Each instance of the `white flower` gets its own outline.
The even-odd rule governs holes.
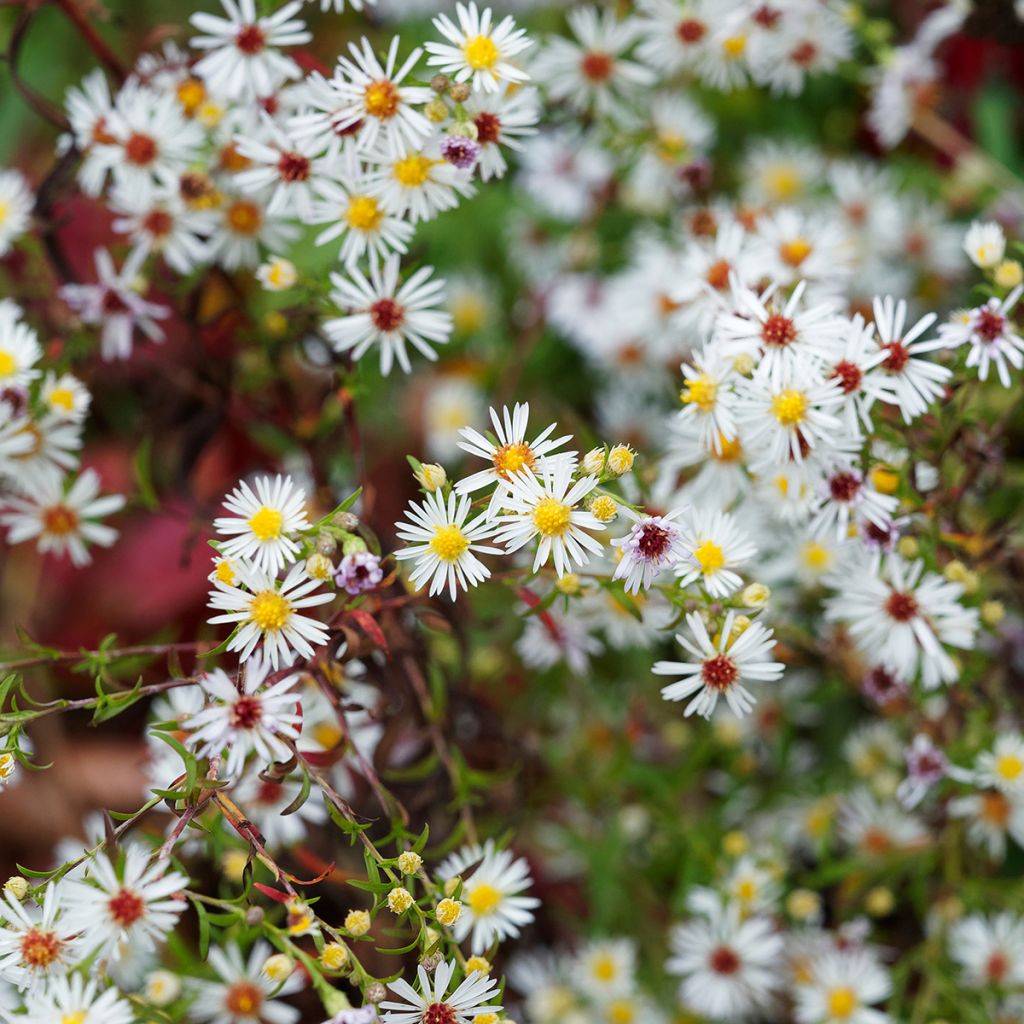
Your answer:
[[[447,859],[440,867],[439,875],[444,880],[457,876],[463,877],[462,912],[453,929],[456,941],[460,943],[470,936],[473,955],[482,954],[494,943],[517,937],[522,929],[534,920],[533,910],[540,905],[540,900],[522,894],[532,885],[527,863],[523,858],[514,859],[511,850],[495,850],[493,841],[488,840],[483,847],[473,846]]]
[[[22,389],[39,376],[40,370],[33,368],[43,354],[35,331],[21,321],[21,310],[16,304],[4,298],[0,303],[0,391]]]
[[[684,408],[678,413],[681,420],[697,423],[702,443],[713,446],[720,451],[724,442],[735,440],[737,431],[733,411],[735,396],[732,379],[734,372],[733,361],[724,357],[721,346],[705,347],[693,360],[693,364],[683,364],[681,368],[685,382],[679,396]]]
[[[978,756],[973,774],[973,781],[980,786],[991,786],[1016,799],[1024,798],[1024,736],[1016,732],[1004,732],[997,735],[993,744],[992,750],[983,752]]]
[[[188,274],[196,267],[208,262],[210,254],[205,237],[213,230],[217,217],[213,210],[191,208],[182,199],[179,189],[135,190],[116,185],[111,193],[110,208],[117,216],[113,223],[114,230],[129,236],[135,246],[148,254],[152,253],[161,255],[170,267],[181,274]]]
[[[260,202],[248,197],[228,193],[217,211],[217,219],[208,243],[210,260],[229,270],[256,265],[259,261],[261,246],[274,251],[281,251],[298,236],[298,227],[280,216],[267,214]]]
[[[954,321],[939,327],[940,339],[952,347],[964,344],[971,345],[965,367],[978,367],[979,380],[987,380],[991,365],[995,364],[1000,381],[1006,389],[1012,387],[1008,364],[1019,370],[1024,364],[1024,339],[1015,330],[1009,314],[1024,292],[1024,285],[1018,285],[1003,300],[993,297],[984,304],[964,314],[960,322]]]
[[[871,1006],[888,998],[892,990],[889,974],[868,951],[854,948],[849,950],[837,950],[829,949],[813,960],[809,967],[812,980],[797,989],[797,1019],[800,1024],[888,1024],[892,1019],[888,1014]]]
[[[264,838],[267,848],[273,850],[294,845],[307,837],[309,826],[323,824],[328,818],[322,795],[318,789],[312,789],[297,811],[283,814],[300,796],[302,785],[295,778],[269,782],[253,772],[244,776],[233,790],[233,797]],[[352,714],[346,712],[346,724],[351,728]]]
[[[490,92],[497,92],[499,83],[522,82],[528,80],[529,75],[509,61],[532,45],[523,29],[516,29],[513,17],[507,16],[496,26],[492,26],[492,13],[489,7],[479,12],[475,0],[467,4],[457,3],[456,12],[459,23],[457,27],[448,16],[443,14],[435,18],[433,23],[438,32],[449,40],[449,44],[426,42],[425,47],[429,54],[428,65],[439,68],[442,73],[453,75],[456,82],[471,81],[474,88]]]
[[[267,17],[257,18],[255,0],[220,0],[227,17],[219,17],[203,12],[194,13],[189,20],[203,35],[193,37],[191,44],[194,48],[211,51],[195,64],[194,72],[203,78],[213,93],[231,99],[256,99],[271,96],[283,82],[300,77],[301,71],[293,60],[280,54],[275,47],[299,45],[310,41],[312,37],[301,20],[292,18],[302,7],[301,0],[292,0]]]
[[[209,607],[224,611],[208,620],[212,624],[231,622],[239,626],[228,646],[228,650],[238,650],[243,661],[250,657],[257,645],[262,643],[264,652],[275,669],[281,664],[289,664],[294,651],[306,658],[314,656],[313,645],[324,645],[329,637],[326,627],[315,619],[299,614],[298,610],[330,602],[336,596],[332,593],[310,593],[319,586],[319,581],[306,576],[303,564],[294,565],[282,583],[255,566],[240,562],[235,571],[244,588],[218,580],[214,581],[215,588],[210,595]]]
[[[1013,988],[1024,985],[1024,920],[1008,911],[988,917],[978,914],[973,914],[956,922],[949,931],[949,955],[961,966],[963,983],[975,987],[995,986]]]
[[[830,583],[839,593],[826,602],[826,619],[846,623],[853,640],[865,657],[890,669],[903,678],[912,679],[920,670],[925,688],[930,689],[956,680],[959,670],[942,645],[967,650],[973,649],[978,625],[978,609],[965,609],[959,602],[964,590],[960,584],[945,580],[935,572],[926,572],[923,561],[908,563],[895,554],[889,554],[881,565],[871,564],[846,570],[833,576]]]
[[[535,134],[540,115],[540,103],[537,90],[531,87],[521,87],[516,89],[491,93],[475,91],[463,105],[477,132],[476,141],[481,147],[476,166],[482,181],[503,177],[508,167],[501,147],[522,151],[524,145],[518,140]]]
[[[68,421],[51,413],[33,421],[26,418],[12,415],[10,405],[0,401],[0,471],[9,475],[11,489],[29,499],[41,492],[48,493],[59,491],[67,473],[77,467],[79,459],[77,452],[82,448],[82,423]]]
[[[1008,835],[1024,849],[1024,799],[1016,795],[1011,799],[1001,791],[987,790],[982,792],[951,800],[947,806],[951,816],[967,820],[967,838],[972,845],[984,849],[993,860],[1000,862],[1006,857],[1006,840]]]
[[[866,477],[846,460],[841,460],[830,466],[814,505],[810,531],[817,536],[823,536],[833,531],[838,543],[849,537],[851,527],[858,528],[866,524],[872,524],[884,530],[889,527],[898,505],[898,498],[878,492],[871,482],[870,474]]]
[[[293,263],[284,257],[272,256],[257,268],[256,277],[265,290],[272,292],[282,292],[294,287],[298,280],[298,272]]]
[[[634,520],[634,525],[626,536],[612,540],[611,545],[621,548],[621,556],[612,578],[626,580],[625,591],[635,594],[650,587],[659,573],[679,560],[685,553],[684,532],[673,521],[683,514],[683,509],[674,510],[663,516],[639,515],[626,507],[621,510],[629,518]]]
[[[858,788],[844,798],[839,815],[839,833],[844,843],[859,854],[870,858],[885,857],[895,852],[907,853],[924,847],[930,841],[929,833],[918,817],[891,801],[879,801],[868,789]]]
[[[258,567],[273,575],[298,558],[300,549],[293,536],[311,528],[306,513],[306,496],[304,491],[293,484],[291,478],[278,475],[274,477],[256,477],[254,490],[243,480],[224,500],[223,505],[235,515],[216,519],[213,525],[218,534],[233,538],[221,544],[220,549],[225,557],[249,559]]]
[[[673,929],[670,938],[671,956],[666,965],[667,972],[682,977],[678,996],[684,1007],[716,1021],[733,1021],[765,1006],[780,985],[783,959],[783,941],[768,918],[758,916],[742,917],[737,905],[727,904],[705,891],[696,891],[691,897],[691,907],[703,915]]]
[[[105,853],[99,852],[88,864],[88,881],[69,880],[65,894],[66,916],[69,927],[80,932],[86,949],[116,961],[131,947],[134,952],[154,952],[173,929],[186,906],[184,898],[173,898],[174,894],[188,886],[188,877],[168,869],[167,861],[150,862],[150,850],[136,843],[127,847],[122,868],[118,872]]]
[[[333,273],[331,300],[348,314],[325,322],[324,331],[339,353],[351,352],[353,359],[358,360],[373,346],[379,346],[381,372],[387,376],[396,360],[407,374],[412,370],[406,347],[407,342],[431,362],[437,358],[433,345],[446,343],[452,331],[452,317],[442,308],[445,280],[431,280],[433,267],[420,267],[403,283],[399,283],[399,257],[391,255],[382,265],[371,260],[369,280],[355,266],[348,269],[349,278]]]
[[[43,991],[30,993],[26,1000],[25,1015],[16,1017],[20,1024],[52,1024],[56,1021],[71,1024],[131,1024],[136,1018],[133,1009],[115,985],[98,992],[98,980],[86,980],[81,973],[67,977],[59,977],[52,980]]]
[[[63,480],[55,476],[42,477],[24,498],[9,498],[0,514],[0,520],[8,529],[8,543],[15,544],[36,538],[39,552],[68,556],[77,568],[92,562],[86,542],[108,548],[117,540],[118,531],[95,520],[122,509],[126,500],[120,495],[99,496],[99,477],[91,467],[83,472],[65,493]]]
[[[598,479],[591,475],[572,483],[572,464],[561,462],[554,466],[542,469],[539,476],[528,468],[510,474],[506,493],[501,500],[501,506],[509,512],[497,518],[501,526],[495,540],[506,545],[506,552],[512,553],[535,539],[539,540],[533,567],[534,573],[551,558],[559,577],[569,571],[571,562],[581,565],[589,563],[588,551],[599,555],[604,548],[584,530],[604,530],[605,526],[590,513],[575,506],[597,486]]]
[[[572,966],[573,972],[579,974],[586,991],[591,992],[603,1003],[612,998],[632,991],[636,983],[636,949],[632,941],[620,938],[592,940],[581,950]]]
[[[385,211],[397,217],[407,217],[412,224],[433,219],[440,212],[453,209],[458,205],[459,196],[472,197],[477,192],[470,180],[472,171],[459,169],[441,157],[439,139],[431,138],[421,147],[407,148],[396,154],[379,150],[367,153],[365,158],[369,166],[366,179],[369,194],[378,200]]]
[[[742,587],[743,579],[734,570],[756,555],[757,549],[732,515],[715,510],[707,509],[693,512],[684,529],[683,554],[677,569],[680,576],[680,586],[684,587],[699,579],[710,595],[717,598],[725,597]]]
[[[238,946],[212,947],[209,951],[208,962],[218,976],[219,981],[193,981],[197,995],[189,1009],[189,1015],[199,1021],[211,1024],[297,1024],[302,1014],[298,1009],[279,1001],[276,997],[296,991],[303,982],[294,974],[282,985],[266,976],[261,969],[271,952],[270,944],[260,939],[253,945],[246,963]]]
[[[475,972],[468,975],[449,996],[447,991],[456,969],[456,961],[438,964],[432,979],[421,965],[418,969],[419,993],[403,979],[399,978],[387,986],[404,1002],[386,1001],[381,1004],[383,1024],[432,1024],[436,1021],[446,1024],[471,1024],[478,1016],[500,1012],[501,1006],[484,1004],[498,994],[498,982],[483,972]]]
[[[34,197],[24,177],[16,170],[0,171],[0,258],[9,251],[13,242],[25,232],[29,225],[34,203]]]
[[[964,250],[974,265],[983,269],[991,269],[1002,261],[1005,253],[1006,239],[1001,226],[995,222],[984,222],[974,221],[965,235],[963,246]]]
[[[453,602],[459,585],[464,591],[488,578],[491,572],[477,557],[477,553],[500,554],[500,549],[478,543],[494,535],[497,528],[483,513],[466,524],[471,508],[471,500],[467,494],[458,499],[452,491],[446,501],[440,490],[436,490],[420,502],[411,502],[406,514],[409,521],[396,523],[398,537],[412,545],[394,552],[398,560],[415,559],[411,582],[418,590],[430,579],[430,596],[443,592],[446,586]]]
[[[7,923],[0,928],[0,979],[10,982],[23,991],[35,992],[52,984],[55,979],[64,975],[81,961],[81,941],[63,919],[62,891],[57,883],[50,883],[46,888],[41,908],[19,903],[10,892],[5,893],[7,906],[0,905],[0,914]]]
[[[744,685],[744,681],[773,682],[781,678],[785,665],[768,660],[774,646],[773,631],[756,622],[750,624],[736,637],[733,633],[736,612],[729,611],[722,626],[716,648],[699,613],[688,613],[685,619],[696,643],[679,633],[675,640],[695,659],[690,662],[658,661],[653,667],[654,674],[682,676],[679,680],[663,688],[662,695],[666,700],[680,701],[693,696],[685,710],[686,716],[696,713],[709,719],[722,695],[734,714],[741,717],[752,709],[756,701]]]
[[[208,701],[207,706],[185,720],[184,725],[191,732],[185,743],[201,757],[220,756],[227,750],[224,776],[237,776],[251,752],[255,753],[263,765],[289,759],[292,750],[284,740],[298,740],[302,719],[298,711],[300,700],[295,688],[298,678],[296,674],[290,674],[264,688],[272,663],[269,659],[255,657],[248,661],[237,684],[223,670],[217,669],[200,677],[199,684]]]

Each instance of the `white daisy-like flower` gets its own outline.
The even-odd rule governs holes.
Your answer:
[[[444,880],[458,876],[463,877],[462,913],[453,927],[454,937],[460,943],[470,936],[473,955],[483,954],[494,943],[517,937],[523,928],[534,920],[533,910],[540,905],[540,900],[523,894],[532,883],[527,863],[523,858],[515,859],[510,850],[496,850],[493,841],[488,840],[483,847],[472,846],[447,859],[439,868],[439,877]]]
[[[784,207],[758,220],[757,235],[768,277],[786,288],[800,281],[811,286],[814,293],[835,294],[852,274],[855,249],[844,225],[833,214],[809,213],[789,207]]]
[[[622,549],[612,579],[625,579],[625,590],[636,595],[642,589],[648,589],[662,571],[669,568],[685,555],[686,550],[684,530],[674,522],[685,511],[679,508],[664,515],[641,515],[625,507],[620,510],[628,518],[634,520],[634,525],[626,536],[612,540],[611,544]]]
[[[16,1017],[21,1024],[52,1024],[56,1021],[69,1024],[131,1024],[136,1019],[134,1010],[115,985],[100,990],[97,979],[88,980],[81,974],[77,973],[70,976],[54,978],[43,990],[30,993],[25,1002],[25,1015]]]
[[[602,1003],[634,990],[636,983],[636,949],[632,940],[621,938],[591,940],[578,954],[572,965],[573,972],[579,976],[587,991],[592,992]]]
[[[470,181],[471,171],[458,168],[444,159],[441,154],[439,138],[431,138],[420,148],[408,148],[396,154],[378,150],[369,152],[364,156],[369,166],[366,178],[369,194],[376,198],[387,212],[399,217],[407,217],[413,224],[433,219],[438,213],[458,207],[460,196],[469,198],[476,194],[475,186]]]
[[[322,795],[318,789],[312,789],[297,811],[283,814],[301,794],[302,784],[293,778],[276,781],[260,778],[258,774],[250,772],[243,777],[233,789],[233,798],[261,833],[268,849],[273,850],[292,846],[306,839],[311,826],[323,824],[328,818]],[[351,715],[346,711],[346,724],[350,724]]]
[[[685,381],[679,396],[684,408],[678,413],[681,420],[689,420],[698,426],[702,442],[720,450],[722,443],[733,440],[737,433],[734,414],[735,394],[733,387],[734,363],[725,357],[719,346],[707,347],[689,363],[683,364],[681,368]]]
[[[1009,367],[1019,370],[1024,366],[1024,340],[1016,330],[1009,314],[1024,292],[1024,285],[1018,285],[1003,300],[993,297],[981,306],[966,312],[959,321],[955,320],[939,327],[939,338],[952,347],[968,343],[970,350],[965,363],[965,367],[977,367],[980,381],[987,380],[991,366],[995,365],[1000,382],[1007,388],[1011,387]]]
[[[321,12],[333,11],[337,13],[341,13],[345,10],[346,0],[305,0],[310,4],[319,3]],[[363,11],[364,5],[373,6],[378,0],[348,0],[349,6],[356,11]]]
[[[331,300],[348,314],[325,322],[324,331],[338,353],[351,352],[353,359],[358,360],[373,346],[379,347],[381,372],[387,376],[396,360],[406,374],[412,370],[406,346],[410,344],[427,359],[434,361],[437,357],[433,345],[446,343],[452,331],[452,319],[449,313],[440,308],[443,304],[445,280],[431,280],[433,267],[420,267],[403,283],[399,283],[400,258],[393,254],[382,264],[371,260],[369,279],[356,267],[349,267],[348,278],[333,273]]]
[[[20,903],[10,891],[5,893],[6,905],[0,904],[0,913],[5,924],[0,927],[0,977],[13,983],[18,989],[34,993],[49,986],[82,961],[81,941],[64,919],[63,889],[56,883],[50,883],[46,888],[41,907]]]
[[[499,990],[497,981],[481,971],[471,973],[448,995],[448,989],[456,969],[456,962],[452,960],[438,965],[432,979],[421,965],[418,969],[419,993],[402,978],[388,984],[391,991],[403,1001],[399,1002],[392,1000],[381,1002],[380,1007],[384,1012],[382,1019],[384,1024],[471,1024],[481,1015],[498,1013],[503,1007],[486,1003],[497,995]]]
[[[16,170],[0,171],[0,257],[4,256],[13,244],[28,228],[34,204],[34,198],[25,178]]]
[[[502,147],[519,152],[523,150],[522,139],[536,134],[536,126],[540,117],[540,100],[536,89],[531,87],[519,87],[491,93],[475,92],[463,105],[477,132],[476,141],[481,148],[476,166],[482,181],[503,177],[508,167]]]
[[[281,215],[268,215],[262,204],[252,197],[228,194],[216,211],[217,216],[208,243],[210,260],[228,270],[256,266],[260,261],[262,249],[277,252],[284,251],[299,234],[299,228]]]
[[[972,914],[954,923],[949,932],[948,943],[950,955],[961,967],[963,983],[973,987],[997,986],[1007,988],[1017,988],[1024,985],[1024,919],[1007,910],[989,917],[978,914]]]
[[[982,269],[990,269],[998,265],[1005,258],[1006,238],[1001,226],[994,221],[984,222],[974,221],[964,237],[963,249],[973,264]]]
[[[209,948],[208,962],[218,976],[218,981],[199,980],[192,983],[196,996],[189,1009],[189,1016],[198,1021],[213,1024],[297,1024],[301,1017],[301,1010],[280,1001],[278,997],[292,993],[302,986],[301,972],[295,972],[283,984],[268,977],[262,969],[273,949],[268,942],[259,940],[252,946],[247,962],[235,944]]]
[[[590,562],[588,553],[601,554],[603,546],[585,531],[601,531],[606,528],[593,514],[576,506],[599,484],[596,476],[586,476],[573,483],[573,465],[563,461],[536,472],[528,468],[509,474],[506,493],[501,500],[501,505],[508,513],[497,517],[501,527],[494,540],[505,544],[509,554],[535,540],[539,541],[533,565],[534,573],[551,558],[559,577],[569,571],[572,561],[581,566]]]
[[[25,389],[29,382],[40,376],[41,371],[34,367],[43,354],[36,332],[21,320],[22,311],[15,303],[4,298],[0,303],[0,391]]]
[[[199,11],[190,17],[191,24],[204,35],[191,38],[193,48],[210,51],[195,64],[194,72],[204,79],[212,93],[231,99],[258,99],[272,95],[283,82],[299,78],[302,72],[295,61],[278,52],[277,47],[300,45],[310,41],[312,36],[301,20],[293,17],[302,7],[302,0],[293,0],[266,17],[258,17],[255,0],[220,0],[226,17],[219,17]]]
[[[525,30],[516,28],[514,19],[509,15],[493,27],[491,8],[478,9],[475,0],[468,4],[456,3],[457,25],[446,15],[440,15],[432,21],[435,27],[450,43],[426,42],[425,47],[430,56],[427,65],[439,68],[442,73],[452,75],[457,83],[470,81],[475,89],[490,92],[497,91],[500,83],[513,83],[527,81],[530,75],[509,61],[532,45],[532,40],[527,38]]]
[[[960,605],[964,587],[926,569],[922,560],[908,563],[895,554],[890,554],[880,563],[847,568],[829,581],[838,594],[826,602],[825,614],[828,620],[844,622],[859,650],[874,663],[885,665],[901,677],[911,679],[920,671],[925,688],[930,689],[956,680],[959,670],[943,645],[965,650],[973,650],[979,621],[978,610]]]
[[[239,626],[227,648],[240,651],[240,661],[249,658],[260,643],[275,670],[282,664],[289,664],[295,651],[304,658],[314,657],[313,645],[324,645],[328,639],[328,631],[321,622],[299,613],[299,609],[317,606],[334,600],[334,593],[313,593],[321,581],[307,577],[302,562],[293,566],[282,582],[254,566],[241,562],[234,568],[240,587],[215,578],[208,607],[224,612],[208,619],[211,624],[230,622]]]
[[[458,587],[467,590],[490,576],[490,570],[477,558],[477,553],[500,554],[500,549],[479,543],[493,535],[497,528],[483,513],[467,523],[472,504],[468,494],[458,498],[453,490],[446,501],[440,490],[434,490],[421,502],[411,502],[406,513],[408,522],[395,523],[398,537],[411,545],[394,552],[398,560],[416,560],[410,582],[418,589],[430,580],[430,596],[441,593],[447,586],[451,600],[455,600]]]
[[[699,889],[691,895],[690,907],[700,915],[674,929],[670,937],[671,956],[665,965],[668,972],[681,978],[679,997],[684,1007],[714,1020],[731,1022],[767,1005],[782,982],[783,940],[767,917],[755,916],[743,917],[737,905],[724,903],[719,897]]]
[[[827,949],[809,965],[810,981],[797,989],[797,1019],[800,1024],[890,1024],[892,1019],[887,1013],[872,1007],[887,999],[893,989],[888,973],[871,953],[863,949],[854,948],[843,950]]]
[[[757,548],[732,515],[713,509],[703,509],[693,512],[685,526],[682,541],[682,555],[677,570],[680,586],[685,587],[699,579],[711,596],[722,599],[743,586],[743,579],[735,570],[757,554]]]
[[[695,642],[678,633],[675,640],[695,659],[690,662],[658,661],[653,667],[654,674],[682,676],[679,680],[663,688],[662,695],[665,700],[680,701],[693,696],[685,710],[686,716],[696,713],[709,720],[720,697],[724,697],[732,712],[741,718],[753,708],[756,700],[744,685],[744,681],[773,682],[782,677],[784,664],[768,660],[774,646],[773,631],[756,622],[749,625],[736,637],[733,632],[736,614],[730,610],[721,628],[717,646],[713,642],[701,617],[696,613],[687,613],[686,620]]]
[[[200,677],[199,684],[208,702],[204,708],[184,721],[183,726],[190,731],[185,743],[201,757],[221,756],[226,749],[225,776],[235,776],[240,772],[250,754],[255,754],[263,765],[276,761],[286,761],[292,754],[286,740],[297,741],[303,720],[299,710],[300,698],[295,688],[299,677],[293,673],[265,687],[273,663],[269,659],[255,657],[248,661],[237,683],[222,670],[217,669]]]
[[[299,557],[300,549],[293,536],[311,528],[306,513],[306,496],[304,490],[294,485],[291,478],[279,474],[274,477],[256,477],[255,490],[244,480],[224,499],[223,505],[235,515],[216,519],[213,525],[218,534],[232,538],[220,546],[225,557],[248,559],[272,576]]]
[[[106,130],[106,122],[113,107],[108,81],[102,68],[98,67],[85,76],[79,86],[68,88],[65,98],[65,106],[71,130],[69,135],[62,139],[65,145],[73,143],[83,154],[84,158],[78,172],[78,181],[86,195],[97,196],[101,192],[108,173],[108,163],[103,159],[97,159],[96,153],[98,146],[114,141]]]
[[[493,514],[507,488],[510,475],[526,469],[541,474],[561,461],[575,462],[575,456],[567,453],[552,456],[551,453],[571,439],[571,435],[554,438],[550,437],[558,424],[552,423],[530,442],[526,440],[529,415],[529,403],[517,403],[511,411],[505,405],[500,416],[495,408],[491,407],[489,412],[495,433],[495,441],[486,437],[474,428],[467,426],[460,429],[459,433],[463,440],[457,442],[460,449],[491,462],[491,466],[456,482],[455,489],[458,494],[471,493],[489,486],[495,486],[488,509],[488,514]]]
[[[643,16],[638,27],[640,38],[636,53],[642,61],[667,75],[674,75],[683,69],[699,63],[708,44],[718,11],[714,0],[639,0],[636,6]]]
[[[841,460],[829,467],[813,506],[813,516],[810,526],[811,533],[819,537],[833,532],[838,543],[847,538],[852,528],[858,528],[869,523],[884,529],[890,526],[898,505],[898,499],[891,495],[880,493],[872,483],[871,475],[865,476],[846,460]]]
[[[948,809],[951,816],[967,821],[967,838],[970,844],[987,852],[988,856],[997,862],[1002,862],[1007,853],[1007,836],[1011,837],[1018,846],[1024,848],[1024,798],[1018,795],[1011,798],[999,790],[987,790],[948,801]]]
[[[114,961],[119,960],[130,946],[135,951],[154,952],[173,929],[186,906],[186,901],[173,895],[188,887],[188,878],[179,872],[169,871],[167,861],[150,862],[150,850],[138,844],[127,847],[122,866],[117,870],[105,853],[99,852],[87,865],[87,880],[70,879],[65,895],[67,925],[80,933],[85,948]]]
[[[0,470],[9,475],[11,489],[28,498],[43,491],[49,493],[59,489],[67,473],[78,466],[83,426],[81,422],[70,422],[53,414],[46,414],[35,421],[23,416],[14,416],[8,403],[0,402]]]
[[[92,468],[84,471],[65,492],[65,482],[55,475],[42,477],[24,497],[10,497],[0,513],[0,520],[8,529],[7,543],[14,544],[35,539],[39,551],[57,556],[67,555],[77,568],[91,563],[88,544],[109,547],[116,541],[118,534],[116,530],[96,520],[120,510],[125,504],[125,498],[115,494],[100,496],[100,480]]]
[[[858,788],[844,798],[839,813],[839,835],[845,844],[860,855],[870,858],[886,857],[896,852],[905,853],[920,849],[928,844],[930,835],[920,819],[894,801],[879,800],[867,788]]]
[[[1018,799],[1024,798],[1024,736],[1016,732],[1004,732],[997,735],[991,750],[984,751],[978,755],[973,772],[973,780],[977,785],[993,787],[1011,797]]]
[[[865,432],[870,433],[872,429],[870,409],[875,400],[884,399],[886,391],[881,372],[876,369],[887,357],[888,352],[880,348],[876,340],[874,327],[858,314],[848,321],[842,340],[825,369],[826,377],[839,381],[842,393],[842,402],[836,412],[841,418],[846,431],[851,435],[858,436]]]

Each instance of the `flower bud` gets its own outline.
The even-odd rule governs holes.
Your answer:
[[[457,891],[462,881],[461,877],[456,876],[446,880],[444,884],[444,891],[446,896],[450,896]]]
[[[1003,619],[1005,615],[1005,608],[1002,602],[995,600],[990,600],[983,603],[980,610],[981,618],[985,625],[991,627],[997,626]]]
[[[435,98],[425,105],[424,110],[424,114],[429,121],[436,124],[444,122],[449,117],[449,109],[443,100],[439,98]]]
[[[1018,260],[1003,260],[994,268],[993,277],[995,284],[1001,288],[1011,289],[1016,287],[1024,281],[1024,268]]]
[[[444,926],[450,926],[456,923],[462,912],[462,906],[461,902],[448,898],[446,898],[439,902],[435,910],[435,915],[439,923]]]
[[[269,956],[263,965],[262,972],[266,977],[277,984],[281,984],[289,978],[293,972],[295,967],[294,961],[285,954],[278,953]]]
[[[21,876],[17,875],[9,877],[4,885],[4,891],[12,896],[19,902],[24,900],[28,893],[30,888],[28,880]]]
[[[581,593],[582,588],[580,578],[576,573],[569,572],[556,580],[555,587],[560,593],[571,596]]]
[[[349,952],[345,946],[336,942],[326,944],[320,956],[320,963],[328,969],[336,971],[346,966],[349,960]]]
[[[387,996],[387,991],[385,986],[379,982],[372,982],[366,989],[364,994],[365,998],[368,1003],[377,1004],[381,1003]]]
[[[390,910],[397,915],[404,913],[412,906],[414,901],[412,895],[404,887],[395,887],[388,893],[387,900],[387,904]]]
[[[310,578],[318,580],[325,580],[330,578],[334,571],[334,565],[331,559],[326,555],[316,552],[308,557],[305,564],[305,569]]]
[[[322,532],[317,535],[315,543],[316,551],[321,554],[330,557],[334,555],[338,548],[338,542],[330,533]]]
[[[582,461],[582,467],[584,472],[591,475],[600,475],[604,470],[606,458],[606,453],[604,447],[596,447],[587,452]]]
[[[257,279],[266,291],[277,292],[284,291],[293,287],[298,279],[298,273],[293,263],[282,257],[272,257],[257,268],[256,275]]]
[[[599,495],[591,502],[589,510],[599,522],[606,523],[614,519],[618,513],[618,504],[610,495]]]
[[[436,93],[441,94],[445,93],[448,89],[451,83],[446,75],[439,73],[432,77],[429,84],[431,89]]]
[[[246,924],[251,927],[256,927],[262,924],[265,915],[263,909],[257,906],[252,906],[247,909],[244,919]]]
[[[343,511],[335,514],[332,518],[332,524],[343,530],[354,531],[359,525],[359,518],[353,513],[349,511]]]
[[[176,1000],[182,992],[182,986],[180,978],[170,970],[159,969],[149,973],[145,978],[144,987],[144,998],[150,1004],[158,1008],[167,1006]]]
[[[351,910],[347,915],[344,921],[344,928],[352,935],[358,937],[364,936],[369,932],[371,924],[371,919],[369,913],[364,910]]]
[[[481,956],[472,956],[467,960],[466,967],[467,973],[472,973],[491,974],[492,966],[488,960]]]
[[[419,483],[427,492],[432,493],[442,487],[447,481],[446,471],[440,464],[421,464],[419,469],[415,472],[414,476]]]
[[[406,875],[414,875],[419,871],[422,866],[422,857],[417,853],[413,851],[405,851],[399,857],[397,862],[400,870]]]
[[[443,955],[439,952],[435,952],[421,958],[419,962],[420,966],[429,974],[434,972],[444,959]]]
[[[792,891],[786,899],[786,908],[791,917],[800,922],[809,922],[817,918],[821,910],[821,897],[815,892],[809,889],[799,888]]]
[[[888,916],[895,907],[895,899],[892,890],[882,885],[871,889],[865,897],[865,909],[870,916],[878,918]]]
[[[619,477],[624,475],[632,470],[635,459],[635,453],[628,445],[620,444],[611,448],[608,454],[607,468],[614,476]]]
[[[449,86],[448,94],[455,103],[461,103],[468,99],[471,93],[471,89],[468,83],[455,83]]]
[[[350,535],[343,540],[342,547],[342,553],[346,556],[367,551],[368,547],[364,539],[356,535]]]
[[[770,597],[771,593],[770,588],[763,584],[757,583],[751,583],[742,591],[741,600],[746,607],[755,608],[760,608],[765,606]]]

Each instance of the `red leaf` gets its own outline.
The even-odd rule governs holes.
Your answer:
[[[361,609],[351,609],[347,613],[361,628],[386,654],[390,654],[385,635],[378,624],[369,613]]]
[[[289,902],[292,898],[289,894],[282,892],[271,887],[257,882],[253,882],[253,886],[266,896],[278,903],[285,904]]]
[[[288,872],[282,870],[282,874],[290,881],[301,886],[309,886],[317,884],[329,876],[336,865],[332,862],[317,876],[309,880],[303,880]]]

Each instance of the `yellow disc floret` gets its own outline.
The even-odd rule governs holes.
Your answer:
[[[694,556],[704,574],[712,574],[723,568],[726,560],[722,548],[710,540],[705,540],[694,550]]]
[[[278,510],[263,505],[248,521],[249,528],[259,541],[265,541],[277,539],[281,536],[284,522],[283,514]]]
[[[429,550],[444,562],[456,562],[470,546],[470,542],[459,526],[452,524],[434,527],[435,534],[429,545]]]
[[[846,987],[841,987],[832,990],[829,994],[827,1004],[830,1017],[842,1020],[850,1017],[855,1012],[859,1005],[859,1001],[853,989]]]
[[[507,444],[497,449],[492,457],[493,462],[499,476],[503,479],[508,479],[509,474],[525,469],[532,469],[535,463],[535,456],[531,448],[526,443],[520,441]]]
[[[716,400],[718,383],[703,373],[700,377],[687,381],[683,391],[680,396],[681,400],[684,404],[695,404],[703,413],[710,413],[714,408]]]
[[[266,590],[258,593],[254,596],[249,609],[249,620],[264,632],[277,632],[287,624],[291,616],[291,607],[288,601],[275,591],[271,590]]]
[[[542,499],[537,505],[533,513],[533,522],[539,534],[549,537],[561,536],[570,528],[572,507],[553,498],[548,497]]]
[[[345,215],[346,223],[353,229],[365,232],[376,230],[382,221],[384,214],[375,198],[363,195],[355,195],[350,198]]]
[[[427,182],[434,162],[421,154],[413,154],[398,161],[392,166],[395,179],[404,187],[421,187]]]
[[[488,36],[479,35],[465,41],[463,49],[467,64],[475,71],[494,69],[500,58],[500,54],[495,42]]]
[[[772,398],[772,411],[777,420],[781,425],[790,427],[798,425],[803,422],[806,414],[808,402],[806,396],[803,392],[793,389],[784,389]]]
[[[481,882],[473,887],[466,896],[467,900],[474,914],[479,917],[487,916],[495,912],[502,901],[502,893],[493,886],[485,882]]]

